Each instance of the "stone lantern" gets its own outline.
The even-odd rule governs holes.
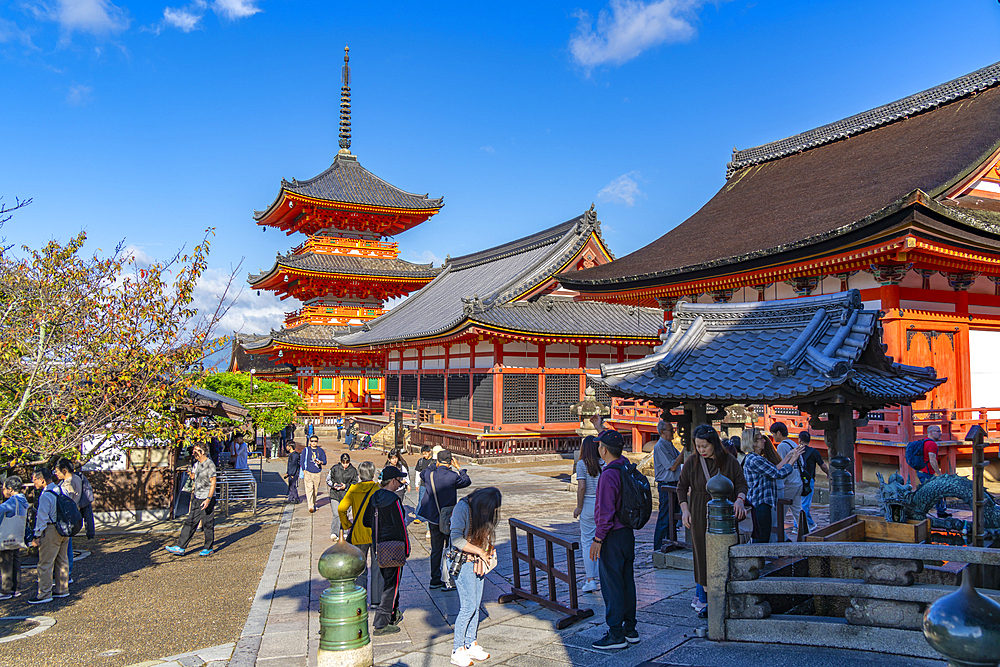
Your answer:
[[[587,387],[585,391],[585,396],[583,401],[570,405],[570,413],[578,416],[581,421],[581,425],[575,432],[583,438],[590,436],[596,436],[597,432],[593,425],[590,421],[591,417],[598,415],[605,417],[609,416],[611,412],[611,408],[602,404],[596,399],[596,393],[594,387]]]

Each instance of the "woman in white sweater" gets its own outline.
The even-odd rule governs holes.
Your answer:
[[[454,625],[455,630],[451,663],[459,667],[469,667],[473,660],[486,660],[490,655],[476,642],[485,575],[489,568],[491,560],[495,564],[495,530],[499,520],[499,512],[502,499],[501,492],[495,487],[485,487],[475,491],[457,503],[451,518],[450,538],[454,557],[449,558],[449,566],[457,559],[464,560],[455,581],[460,599],[460,609]]]

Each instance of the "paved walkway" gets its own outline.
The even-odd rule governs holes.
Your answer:
[[[483,598],[479,643],[492,654],[488,664],[516,667],[633,666],[648,662],[670,665],[727,665],[745,663],[745,655],[767,651],[769,658],[759,664],[827,665],[841,663],[866,666],[883,663],[888,656],[858,652],[740,644],[719,644],[700,639],[706,623],[696,617],[690,605],[694,583],[690,571],[653,569],[651,559],[652,524],[637,534],[636,573],[641,643],[623,651],[609,654],[591,649],[591,642],[604,634],[604,606],[600,594],[581,594],[581,605],[593,610],[595,615],[560,631],[554,625],[562,615],[525,600],[502,605],[496,599],[508,589],[513,570],[506,517],[516,517],[578,541],[578,523],[571,518],[576,499],[553,480],[550,468],[470,466],[473,487],[496,485],[504,492],[503,522],[498,533],[499,565],[489,576]],[[322,552],[330,546],[331,509],[325,496],[315,514],[309,514],[305,505],[287,506],[253,608],[229,667],[272,666],[304,667],[316,665],[319,634],[319,596],[328,584],[318,574],[315,567]],[[400,633],[372,638],[376,665],[398,667],[435,667],[449,665],[454,621],[459,609],[458,593],[429,589],[429,547],[423,524],[410,524],[412,550],[401,584],[401,608],[404,614]],[[911,660],[908,665],[939,666],[942,662]],[[410,494],[405,505],[412,507],[416,494]],[[582,561],[577,560],[577,572],[584,572]],[[538,542],[538,554],[545,553]]]

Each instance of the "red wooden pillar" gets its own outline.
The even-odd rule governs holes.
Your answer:
[[[638,426],[633,425],[631,430],[632,432],[632,453],[640,453],[643,451],[642,434],[638,427]]]
[[[578,344],[579,365],[581,369],[587,368],[587,348],[586,344]]]
[[[537,343],[537,361],[539,369],[544,369],[546,366],[546,344],[542,343]]]

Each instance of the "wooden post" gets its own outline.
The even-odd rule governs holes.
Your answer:
[[[982,427],[974,424],[965,437],[966,442],[972,442],[973,450],[972,456],[973,476],[973,496],[972,509],[973,513],[972,530],[972,547],[985,547],[985,528],[983,524],[983,510],[985,498],[984,479],[985,460],[984,453],[986,433]]]

